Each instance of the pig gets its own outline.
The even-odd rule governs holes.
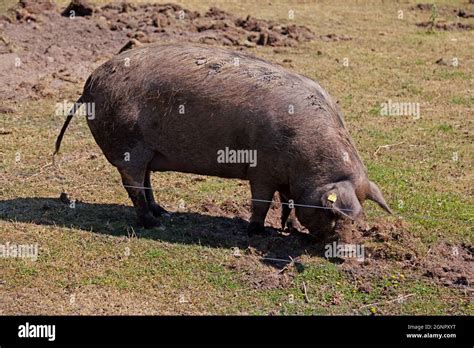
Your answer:
[[[340,110],[328,93],[315,81],[254,56],[221,48],[185,43],[159,44],[139,47],[120,53],[96,69],[86,81],[82,95],[69,113],[56,142],[55,155],[58,151],[67,126],[81,104],[93,105],[94,114],[87,112],[87,123],[95,140],[110,163],[117,168],[136,212],[139,225],[149,229],[160,225],[160,216],[168,212],[155,201],[149,173],[169,171],[248,180],[250,184],[252,201],[251,216],[247,231],[250,235],[264,233],[265,219],[275,193],[279,192],[283,206],[281,221],[284,228],[293,207],[298,221],[312,233],[316,234],[334,230],[335,222],[361,219],[363,211],[362,204],[367,199],[374,201],[387,212],[392,213],[376,184],[368,179],[367,171],[347,130]],[[217,160],[224,151],[253,151],[255,161]]]

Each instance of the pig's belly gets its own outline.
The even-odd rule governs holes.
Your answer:
[[[150,169],[156,171],[173,171],[230,178],[248,179],[249,171],[257,170],[257,157],[259,153],[255,139],[249,135],[249,131],[245,126],[246,122],[237,116],[223,119],[224,116],[214,116],[205,112],[186,115],[169,114],[166,118],[159,118],[157,123],[149,122],[142,129],[145,141],[155,153],[154,157],[150,164]]]
[[[177,155],[166,156],[162,153],[155,150],[155,154],[148,168],[153,171],[171,171],[221,177],[226,178],[248,179],[248,171],[257,167],[251,167],[252,164],[248,163],[220,163],[217,161],[218,157],[217,152],[209,152],[200,158],[192,157],[185,157]]]

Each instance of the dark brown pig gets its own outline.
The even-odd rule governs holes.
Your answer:
[[[249,233],[263,232],[266,215],[275,192],[279,192],[284,203],[294,203],[297,219],[312,232],[332,230],[337,219],[344,218],[356,219],[362,214],[362,204],[367,198],[376,202],[389,213],[390,211],[378,187],[368,179],[367,172],[345,127],[341,114],[333,100],[321,86],[310,79],[258,58],[224,49],[187,44],[161,44],[140,47],[121,53],[95,70],[86,82],[83,93],[68,117],[56,142],[57,153],[66,128],[78,106],[84,103],[95,106],[95,112],[87,114],[88,124],[97,143],[110,163],[119,169],[124,185],[135,207],[139,223],[147,228],[159,225],[158,217],[166,211],[155,203],[150,184],[150,171],[173,171],[249,180],[253,202]],[[283,226],[293,205],[284,205],[282,220]]]

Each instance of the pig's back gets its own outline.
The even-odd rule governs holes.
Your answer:
[[[279,113],[294,115],[315,107],[322,109],[333,109],[335,106],[330,96],[315,82],[305,77],[287,70],[282,67],[249,55],[220,48],[189,44],[155,44],[127,51],[115,57],[100,67],[92,74],[89,85],[91,94],[96,90],[115,103],[130,103],[132,99],[148,100],[169,97],[199,101],[209,104],[227,105],[252,112],[273,110]]]
[[[343,126],[342,121],[332,100],[316,82],[258,58],[218,48],[187,44],[169,44],[165,45],[151,45],[124,52],[101,66],[92,74],[85,88],[86,98],[97,103],[97,116],[117,128],[137,125],[144,139],[165,160],[173,161],[179,170],[220,176],[245,177],[249,166],[216,166],[216,152],[225,148],[257,150],[259,166],[273,167],[276,172],[283,170],[289,165],[287,159],[275,160],[275,152],[291,154],[298,150],[291,147],[303,137],[318,138],[317,134],[328,134],[327,129],[334,129]],[[91,121],[91,129],[97,138],[98,130]],[[200,159],[191,164],[189,158]]]

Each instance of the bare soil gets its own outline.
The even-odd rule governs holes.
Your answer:
[[[74,1],[61,12],[51,0],[32,1],[22,0],[4,16],[0,17],[0,92],[7,99],[18,100],[28,98],[39,98],[51,96],[71,84],[81,83],[99,63],[119,52],[141,44],[162,41],[185,41],[216,45],[233,46],[235,50],[259,45],[280,47],[293,46],[315,38],[314,33],[306,27],[295,25],[283,25],[249,16],[240,18],[214,7],[203,14],[189,10],[177,4],[136,4],[125,2],[112,3],[97,8],[84,1]],[[323,40],[340,40],[335,35],[326,35]]]

